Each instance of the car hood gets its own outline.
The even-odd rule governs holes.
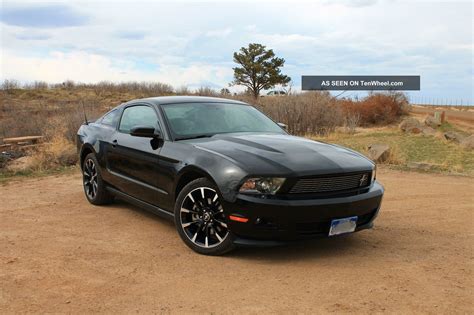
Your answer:
[[[354,151],[338,146],[310,140],[305,138],[279,134],[233,134],[231,135],[216,135],[210,138],[198,139],[189,141],[197,148],[215,154],[232,161],[250,174],[259,175],[273,175],[300,176],[341,173],[371,170],[374,164],[365,157]]]

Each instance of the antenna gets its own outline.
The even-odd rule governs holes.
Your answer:
[[[84,102],[82,99],[81,101],[83,109],[84,117],[86,126],[87,124],[88,126],[88,121],[87,119],[85,107]]]

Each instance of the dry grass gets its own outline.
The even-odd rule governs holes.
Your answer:
[[[310,135],[329,142],[339,143],[365,153],[369,144],[376,143],[386,143],[392,146],[392,154],[389,160],[390,165],[403,166],[412,161],[424,161],[438,164],[441,171],[458,172],[471,171],[474,167],[472,153],[465,152],[456,145],[447,143],[440,139],[417,136],[404,136],[394,129],[373,129],[368,132],[357,132],[359,125],[385,125],[395,122],[406,112],[407,106],[406,98],[401,94],[374,94],[360,101],[338,100],[326,92],[316,92],[280,97],[262,97],[257,100],[246,94],[234,95],[221,95],[213,90],[205,87],[192,92],[184,86],[175,90],[169,85],[158,83],[141,83],[137,82],[119,83],[102,82],[98,84],[80,84],[69,81],[56,85],[50,85],[43,82],[35,82],[25,87],[20,87],[17,81],[5,81],[0,92],[0,137],[9,137],[31,135],[44,135],[47,143],[38,150],[32,153],[32,164],[31,169],[38,172],[74,164],[77,159],[74,141],[77,130],[84,120],[83,106],[90,121],[97,118],[110,109],[124,102],[134,99],[152,96],[186,94],[209,96],[222,96],[241,100],[255,105],[276,121],[287,124],[290,133],[297,135]],[[345,132],[334,132],[341,129]]]
[[[391,148],[391,155],[389,159],[386,163],[396,168],[407,168],[408,164],[412,162],[416,162],[427,163],[433,165],[433,171],[470,175],[474,175],[474,151],[470,150],[464,149],[459,145],[445,140],[440,137],[436,137],[402,133],[396,127],[380,128],[366,129],[362,132],[351,134],[337,132],[325,137],[312,136],[313,139],[331,143],[336,143],[353,149],[366,155],[370,144],[381,143],[388,144]]]
[[[32,170],[39,171],[44,171],[44,170],[57,168],[63,166],[71,166],[76,164],[78,160],[78,157],[75,145],[60,135],[53,137],[51,142],[47,143],[42,146],[36,151],[32,153],[32,163],[30,167]]]
[[[101,82],[97,84],[80,84],[69,81],[55,85],[49,85],[43,82],[36,82],[20,89],[18,82],[11,80],[3,83],[0,98],[0,137],[5,137],[44,134],[47,127],[44,122],[52,118],[59,118],[69,121],[68,139],[73,140],[73,136],[78,127],[83,120],[83,105],[89,118],[96,118],[110,109],[124,102],[134,99],[154,96],[171,95],[181,95],[222,96],[242,100],[255,105],[275,120],[287,124],[291,133],[301,135],[309,133],[323,135],[333,132],[337,126],[345,125],[349,130],[353,130],[361,124],[365,126],[376,124],[383,125],[397,120],[405,113],[406,99],[402,94],[374,94],[360,101],[342,100],[337,100],[327,92],[316,92],[280,97],[262,97],[257,100],[246,94],[234,95],[222,95],[207,87],[202,87],[194,92],[183,86],[175,90],[170,85],[159,83],[133,82],[121,83]]]

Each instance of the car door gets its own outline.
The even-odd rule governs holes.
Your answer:
[[[109,184],[114,185],[115,176],[113,176],[108,172],[107,163],[107,157],[110,150],[112,138],[116,131],[121,114],[121,109],[117,108],[107,113],[101,118],[94,123],[100,126],[100,132],[97,132],[97,140],[96,149],[97,157],[100,166],[103,170],[102,174],[102,178]]]
[[[154,205],[158,204],[161,195],[166,194],[166,192],[159,188],[158,182],[159,164],[159,154],[162,146],[152,145],[153,141],[151,138],[137,137],[130,134],[132,128],[138,126],[153,126],[157,132],[161,132],[156,110],[151,105],[141,104],[128,106],[124,109],[117,129],[111,138],[111,143],[107,155],[107,166],[109,171],[114,178],[113,182],[115,187],[127,194],[131,196]]]

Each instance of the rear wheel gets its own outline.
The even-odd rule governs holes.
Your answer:
[[[205,178],[200,178],[191,182],[184,187],[179,194],[175,206],[175,219],[176,227],[180,236],[188,247],[201,254],[210,255],[220,255],[232,250],[235,246],[233,243],[234,237],[228,228],[224,212],[217,189],[211,181]]]
[[[101,171],[97,160],[94,154],[90,152],[85,158],[83,164],[83,182],[84,190],[87,200],[91,203],[95,205],[101,205],[110,203],[113,201],[113,197],[106,189],[106,187],[101,175]]]

